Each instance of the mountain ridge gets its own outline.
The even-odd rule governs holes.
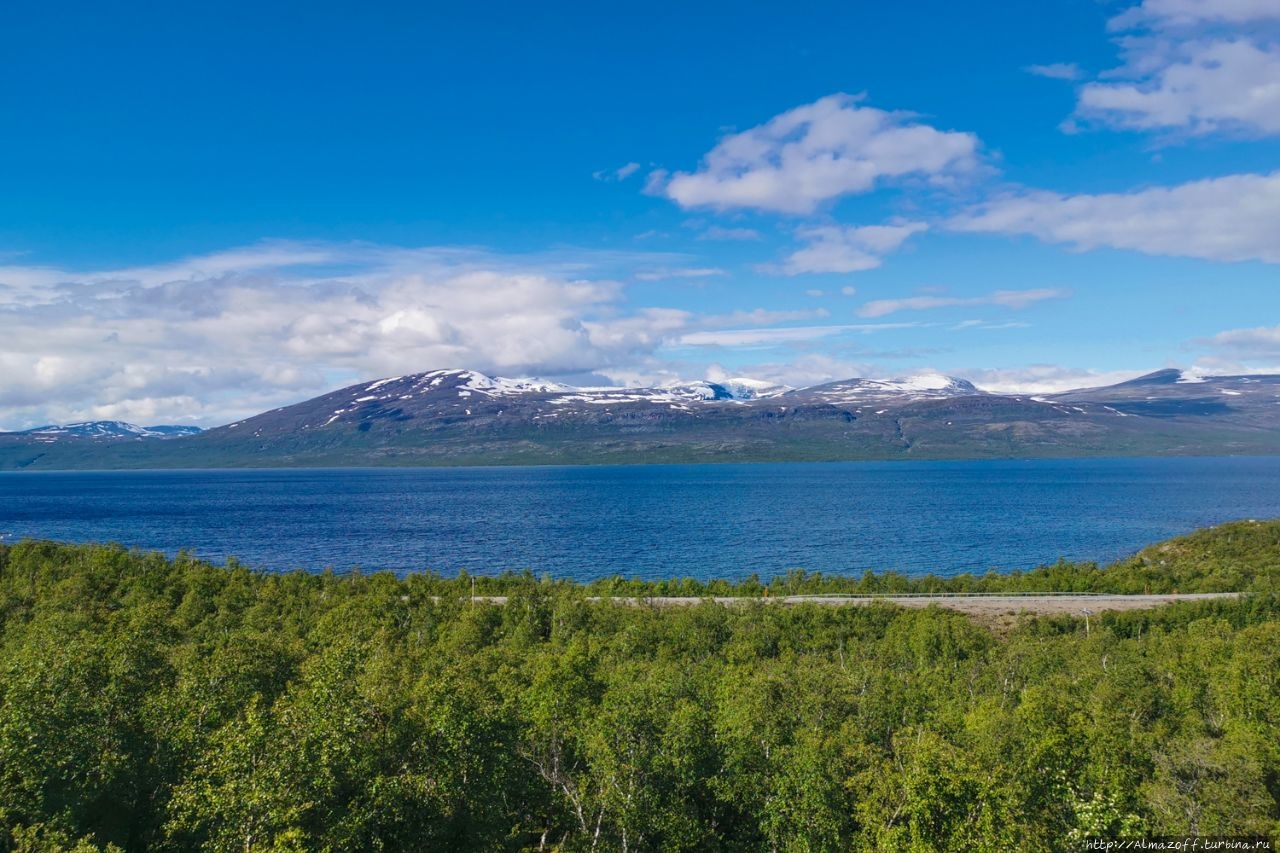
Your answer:
[[[142,426],[118,420],[101,420],[45,425],[20,431],[0,432],[0,435],[29,436],[42,440],[53,441],[66,438],[81,439],[153,438],[167,439],[198,434],[204,430],[200,427],[188,425],[164,425]]]
[[[450,368],[362,382],[190,436],[142,442],[125,437],[73,442],[12,433],[0,434],[0,469],[77,468],[567,464],[658,462],[785,461],[1280,453],[1280,375],[1202,376],[1165,370],[1108,386],[1040,395],[990,393],[962,379],[931,373],[893,380],[847,379],[798,389],[742,378],[647,387],[579,387],[538,379],[511,379]]]

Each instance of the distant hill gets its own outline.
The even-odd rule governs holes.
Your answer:
[[[94,421],[73,423],[64,425],[48,425],[12,433],[0,433],[0,436],[22,436],[44,443],[70,439],[172,438],[195,435],[203,431],[199,426],[161,425],[143,427],[120,421]]]
[[[1056,457],[1084,456],[1266,454],[1280,452],[1280,375],[1202,377],[1164,370],[1111,386],[1040,396],[991,394],[962,379],[930,374],[889,381],[854,378],[796,390],[747,378],[647,388],[579,388],[542,380],[493,378],[471,370],[437,370],[358,384],[192,436],[164,432],[188,428],[81,424],[0,435],[0,469],[60,468],[447,465]]]

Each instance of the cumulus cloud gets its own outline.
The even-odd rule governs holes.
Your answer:
[[[1156,187],[1127,193],[1065,195],[1041,191],[1024,191],[1001,197],[952,218],[947,226],[956,231],[1031,235],[1046,242],[1065,243],[1081,251],[1107,247],[1139,251],[1147,254],[1189,257],[1221,261],[1260,261],[1280,264],[1280,171],[1267,174],[1243,174],[1192,182],[1166,188]]]
[[[807,353],[783,362],[758,362],[727,369],[717,363],[707,370],[707,378],[711,381],[723,381],[730,378],[744,376],[798,388],[839,380],[860,377],[886,377],[883,368],[869,361],[855,361],[820,353]]]
[[[1041,288],[1028,290],[1001,290],[983,296],[973,297],[919,296],[892,299],[872,300],[858,310],[859,316],[871,318],[884,316],[906,310],[916,311],[951,307],[992,305],[1021,310],[1043,300],[1067,298],[1071,292],[1060,289]]]
[[[795,234],[808,244],[788,256],[779,269],[787,275],[814,273],[847,273],[872,269],[881,266],[883,256],[897,249],[912,235],[927,230],[927,225],[921,222],[904,222],[895,224],[845,227],[841,226],[811,226],[798,229]]]
[[[1280,326],[1262,327],[1227,330],[1195,343],[1218,350],[1235,358],[1255,362],[1260,359],[1270,360],[1273,364],[1280,356]]]
[[[1280,23],[1280,6],[1270,0],[1146,0],[1113,18],[1109,23],[1122,53],[1122,64],[1080,88],[1076,113],[1065,126],[1068,130],[1093,123],[1132,130],[1159,130],[1189,136],[1225,133],[1256,136],[1280,133],[1280,44],[1274,24]]]
[[[967,379],[980,389],[994,393],[1015,394],[1050,394],[1091,387],[1103,387],[1132,379],[1150,372],[1151,368],[1107,371],[1052,365],[1034,365],[1026,367],[1003,369],[992,369],[980,368],[957,370],[954,375]]]
[[[270,243],[148,267],[84,272],[45,267],[0,266],[0,426],[14,430],[44,423],[109,418],[145,423],[223,423],[316,395],[349,382],[445,367],[467,367],[501,375],[625,380],[643,376],[674,379],[665,352],[693,334],[722,335],[727,346],[736,337],[749,343],[754,332],[789,340],[801,332],[757,328],[825,319],[827,310],[741,310],[709,315],[668,307],[630,307],[617,273],[620,269],[664,270],[666,275],[719,275],[720,269],[665,266],[689,258],[663,253],[558,251],[516,257],[457,247],[402,248],[371,245]]]
[[[759,126],[725,137],[705,156],[698,171],[668,174],[661,169],[650,174],[646,190],[664,195],[686,208],[707,207],[720,210],[747,208],[791,214],[807,214],[837,197],[868,192],[885,182],[913,177],[943,183],[978,166],[978,140],[974,134],[940,130],[917,121],[912,113],[886,111],[859,105],[863,97],[837,94],[788,111]]]
[[[461,365],[495,373],[561,375],[642,363],[667,341],[700,324],[690,312],[661,308],[627,309],[622,286],[591,267],[617,266],[618,257],[503,257],[471,249],[273,243],[148,267],[85,272],[42,267],[0,266],[0,402],[8,428],[104,417],[213,424],[306,398],[347,381]],[[624,258],[629,263],[669,259],[661,254]],[[735,321],[750,324],[754,315],[745,311]]]
[[[1280,7],[1272,0],[1145,0],[1115,17],[1108,23],[1109,29],[1124,30],[1141,26],[1170,27],[1188,27],[1208,23],[1245,24],[1267,20],[1280,21]]]
[[[1243,37],[1181,41],[1139,39],[1127,41],[1127,64],[1118,74],[1122,79],[1089,83],[1080,89],[1077,117],[1129,129],[1146,130],[1177,130],[1194,136],[1220,132],[1238,132],[1249,135],[1270,135],[1280,133],[1280,45]]]

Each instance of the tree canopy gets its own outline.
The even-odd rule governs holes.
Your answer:
[[[1094,616],[1089,632],[1073,617],[1027,617],[1001,635],[940,609],[702,604],[677,608],[615,603],[598,595],[759,593],[764,584],[637,583],[616,578],[584,586],[515,574],[492,578],[315,573],[269,574],[109,546],[71,546],[31,541],[0,547],[0,850],[317,850],[861,850],[866,851],[1073,850],[1088,836],[1185,833],[1278,836],[1280,824],[1280,523],[1245,522],[1164,543],[1108,568],[1063,563],[1020,574],[953,579],[888,577],[832,578],[796,572],[768,583],[779,592],[864,591],[872,588],[1147,592],[1246,590],[1242,598]],[[478,592],[510,596],[504,605],[471,600],[473,579]]]

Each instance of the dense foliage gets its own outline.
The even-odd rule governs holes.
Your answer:
[[[830,576],[798,569],[764,583],[755,575],[737,584],[724,581],[701,582],[691,578],[657,581],[611,578],[592,583],[587,587],[592,595],[669,596],[761,596],[767,588],[774,595],[944,593],[1024,593],[1052,591],[1090,593],[1145,594],[1229,592],[1280,592],[1280,522],[1247,521],[1210,528],[1147,548],[1132,557],[1102,570],[1095,563],[1062,561],[1028,571],[997,572],[975,575],[909,577],[895,572],[867,573],[858,577]],[[476,579],[482,592],[496,594],[521,585],[529,579],[508,575]],[[458,590],[458,586],[438,577],[442,590]]]
[[[956,613],[935,609],[705,604],[665,608],[589,600],[595,590],[515,576],[477,580],[480,591],[509,593],[507,605],[470,601],[472,579],[414,575],[263,574],[116,548],[25,542],[0,549],[0,850],[135,850],[1068,850],[1091,833],[1280,833],[1280,524],[1241,523],[1161,545],[1106,570],[1064,564],[1017,576],[967,580],[978,587],[1144,590],[1246,588],[1256,593],[1239,599],[1095,617],[1089,628],[1071,618],[1026,619],[1002,637]],[[792,575],[792,584],[840,584],[841,580]],[[890,581],[871,577],[847,582],[863,589]]]

